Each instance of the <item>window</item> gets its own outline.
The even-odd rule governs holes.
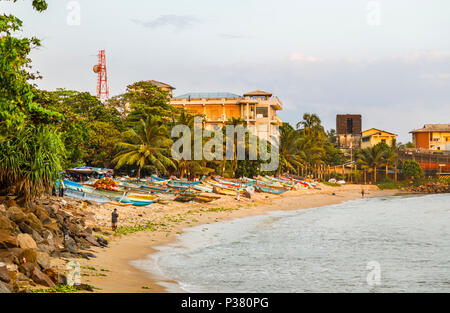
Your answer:
[[[268,116],[268,108],[266,107],[256,107],[256,113],[257,118],[267,118]]]
[[[382,144],[383,143],[386,143],[386,139],[381,139]]]
[[[349,118],[347,120],[347,133],[353,133],[353,119]]]

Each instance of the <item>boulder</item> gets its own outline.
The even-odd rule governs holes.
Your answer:
[[[0,262],[5,262],[3,263],[9,264],[13,263],[14,259],[14,256],[10,251],[6,250],[0,250]]]
[[[41,232],[41,236],[46,240],[50,240],[54,238],[54,237],[53,233],[49,230],[44,230]]]
[[[20,263],[19,269],[18,269],[20,273],[21,273],[28,277],[31,277],[34,271],[34,269],[38,267],[37,264],[33,263],[22,263],[21,265]]]
[[[24,222],[21,222],[19,225],[18,224],[19,228],[22,233],[26,233],[31,235],[33,231],[33,230],[29,225]]]
[[[31,235],[33,239],[38,244],[43,242],[44,240],[40,234],[35,230],[33,230],[31,234]]]
[[[38,245],[38,251],[48,253],[46,254],[51,254],[54,250],[55,252],[55,247],[48,244],[44,244],[42,243]]]
[[[0,230],[2,229],[12,231],[14,229],[13,225],[10,220],[6,216],[0,215]]]
[[[34,282],[41,285],[48,287],[53,288],[55,287],[55,283],[46,275],[43,273],[36,267],[33,272],[31,277]]]
[[[11,278],[6,266],[2,266],[1,268],[0,266],[0,281],[2,281],[6,283],[9,283],[11,280]]]
[[[0,294],[5,293],[11,293],[11,291],[9,285],[5,284],[7,283],[0,282]]]
[[[18,245],[18,241],[17,241],[16,237],[11,236],[11,233],[8,231],[4,230],[0,230],[0,249],[5,248],[10,248],[17,247]]]
[[[49,230],[54,232],[58,232],[59,230],[59,225],[56,223],[52,222],[50,223],[44,224],[44,227]]]
[[[59,276],[60,276],[59,271],[53,268],[47,268],[41,271],[47,276],[56,284],[60,283]]]
[[[9,219],[17,224],[27,221],[27,217],[23,211],[19,208],[15,206],[11,206],[13,207],[9,207],[6,213]]]
[[[51,263],[51,259],[49,255],[50,254],[48,254],[44,252],[37,252],[37,256],[36,261],[39,266],[44,269],[49,268]]]
[[[27,216],[28,220],[28,224],[34,229],[39,230],[41,230],[43,226],[42,223],[36,215],[32,213],[28,213]]]
[[[20,255],[19,256],[19,261],[23,263],[25,259],[26,264],[27,263],[36,263],[37,261],[37,251],[34,249],[24,249]]]
[[[37,249],[37,245],[33,238],[28,234],[20,234],[17,236],[17,240],[19,244],[19,246],[23,249]]]

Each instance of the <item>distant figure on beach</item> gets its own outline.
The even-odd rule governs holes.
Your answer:
[[[239,189],[237,190],[236,199],[238,201],[240,201],[240,190]]]
[[[115,231],[117,227],[117,225],[119,214],[118,215],[117,210],[116,207],[112,213],[112,230]]]
[[[65,188],[64,184],[63,179],[60,179],[59,182],[60,182],[59,187],[59,197],[63,197],[64,195],[64,188]]]
[[[364,198],[365,194],[365,190],[363,189],[362,188],[361,193],[362,198]]]

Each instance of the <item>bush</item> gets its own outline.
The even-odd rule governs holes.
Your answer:
[[[410,160],[403,162],[402,172],[405,177],[412,180],[416,183],[420,182],[423,178],[424,174],[423,170],[420,165],[417,161]]]
[[[383,190],[384,189],[401,189],[401,188],[406,186],[406,182],[396,181],[394,181],[390,179],[386,179],[381,182],[377,184],[378,188]]]

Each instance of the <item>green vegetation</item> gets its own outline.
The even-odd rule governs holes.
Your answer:
[[[37,289],[28,289],[33,293],[75,293],[83,291],[92,291],[95,289],[99,290],[101,289],[90,285],[84,285],[82,289],[80,286],[74,285],[73,286],[57,284],[55,288]]]
[[[389,179],[384,179],[384,180],[378,183],[377,186],[381,189],[400,189],[404,187],[406,187],[407,184],[404,182],[400,181],[396,181]]]
[[[422,169],[417,161],[411,161],[413,160],[409,161],[405,161],[403,164],[403,173],[406,178],[410,179],[414,182],[416,183],[420,183],[424,176],[424,174],[423,169]]]

